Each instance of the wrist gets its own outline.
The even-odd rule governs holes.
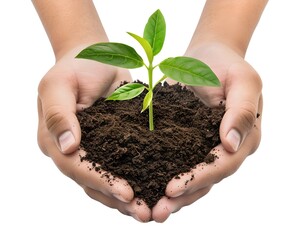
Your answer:
[[[236,46],[228,42],[215,40],[202,40],[204,41],[191,42],[187,48],[185,54],[185,56],[194,57],[201,57],[206,59],[213,58],[214,52],[217,57],[220,53],[224,55],[228,53],[230,57],[231,56],[234,56],[234,59],[243,60],[244,58],[245,52],[244,52]]]
[[[76,54],[80,51],[89,46],[98,42],[108,42],[108,40],[106,36],[94,36],[90,35],[92,36],[80,38],[74,39],[75,38],[65,40],[61,43],[58,43],[55,47],[53,44],[53,51],[57,62],[58,61],[63,57],[63,56],[72,54]]]
[[[32,0],[42,22],[48,36],[57,60],[60,58],[72,49],[79,45],[88,45],[97,42],[108,41],[106,34],[92,0],[79,1],[69,0],[63,0],[65,1],[57,0],[48,1],[38,0]]]
[[[205,49],[206,52],[208,48],[209,49],[218,48],[222,48],[229,49],[234,52],[242,58],[245,56],[247,48],[241,44],[228,39],[222,37],[218,38],[214,37],[204,37],[200,39],[192,39],[186,51],[187,52],[194,52],[196,48],[197,49]]]
[[[267,2],[267,0],[256,0],[252,1],[248,0],[228,0],[224,1],[218,0],[208,0],[206,3],[197,26],[190,44],[194,47],[197,45],[201,45],[218,42],[232,49],[241,56],[244,57],[254,30],[259,20]]]

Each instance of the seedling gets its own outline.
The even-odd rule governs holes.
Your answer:
[[[148,62],[144,62],[143,58],[137,53],[135,49],[122,43],[106,42],[97,43],[86,48],[79,53],[75,58],[91,59],[103,63],[119,67],[130,69],[138,68],[143,66],[147,69],[148,75],[148,87],[143,84],[135,82],[126,84],[121,86],[108,97],[107,100],[127,100],[138,97],[146,88],[147,92],[144,98],[141,113],[149,108],[149,127],[150,131],[154,131],[153,112],[153,91],[156,85],[162,82],[168,77],[178,82],[191,86],[220,86],[220,82],[212,70],[204,63],[194,58],[181,56],[172,58],[167,58],[158,64],[154,65],[154,58],[162,49],[164,43],[166,32],[166,25],[164,17],[159,9],[149,17],[144,29],[143,38],[133,33],[128,32],[128,34],[138,41],[143,48],[146,54]],[[158,67],[164,75],[154,84],[153,79],[154,69]]]

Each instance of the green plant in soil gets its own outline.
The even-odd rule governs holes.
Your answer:
[[[166,32],[166,25],[164,17],[160,10],[156,10],[149,18],[145,26],[143,36],[143,38],[133,33],[128,32],[128,34],[138,41],[143,48],[146,54],[148,62],[144,62],[143,58],[132,47],[122,43],[108,42],[103,42],[94,44],[86,48],[79,53],[76,58],[88,59],[115,66],[130,69],[138,68],[143,66],[147,69],[148,75],[148,86],[141,83],[134,82],[125,84],[120,87],[109,96],[106,100],[128,100],[136,97],[146,90],[148,90],[144,98],[141,112],[149,109],[149,129],[154,131],[153,112],[153,91],[156,85],[163,82],[167,77],[189,86],[220,86],[220,81],[208,65],[194,58],[181,56],[168,58],[154,65],[154,58],[162,49],[164,43]],[[153,79],[154,71],[157,66],[164,75],[159,80],[154,83]]]

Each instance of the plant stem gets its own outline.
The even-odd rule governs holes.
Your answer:
[[[150,131],[153,131],[154,130],[153,113],[153,101],[151,101],[149,107],[149,127]],[[153,67],[151,63],[150,62],[148,69],[149,88],[149,91],[153,91]]]

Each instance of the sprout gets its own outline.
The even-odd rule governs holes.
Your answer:
[[[191,86],[220,86],[220,82],[215,73],[211,70],[209,66],[197,59],[183,56],[167,58],[158,64],[154,66],[154,58],[162,49],[164,43],[166,32],[166,25],[164,17],[159,9],[149,17],[144,29],[143,38],[133,33],[128,32],[128,34],[138,41],[145,51],[149,63],[145,63],[140,55],[132,47],[122,43],[107,42],[97,43],[90,46],[81,51],[75,58],[80,58],[94,60],[106,64],[129,69],[139,68],[144,66],[147,70],[148,74],[148,83],[147,87],[141,83],[133,82],[121,86],[108,97],[107,100],[127,100],[138,97],[146,88],[147,92],[144,98],[141,113],[149,108],[149,127],[150,131],[154,131],[153,112],[153,91],[156,85],[162,82],[168,77],[178,82]],[[153,72],[157,66],[164,75],[154,85],[153,78]]]

